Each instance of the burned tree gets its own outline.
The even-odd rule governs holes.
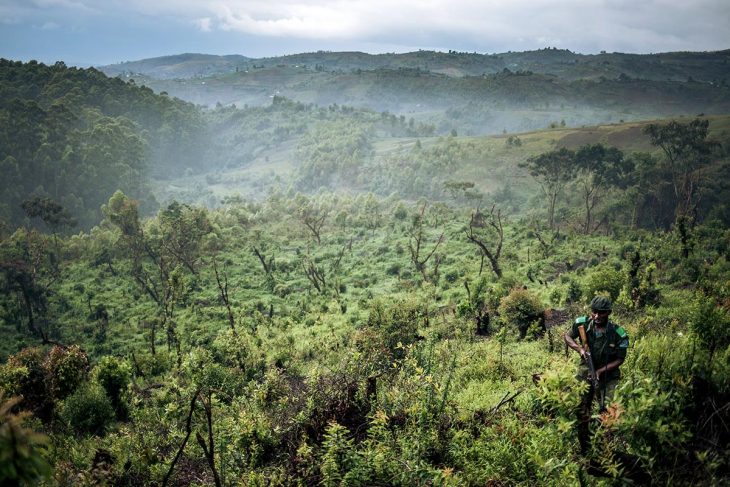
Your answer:
[[[479,273],[481,274],[485,257],[489,260],[492,270],[498,278],[501,278],[503,273],[499,264],[504,238],[503,224],[500,210],[493,205],[488,216],[478,210],[472,213],[468,228],[465,232],[467,239],[479,247],[481,258],[480,269]]]
[[[414,216],[411,227],[409,231],[410,236],[409,245],[409,249],[412,262],[425,281],[430,282],[438,276],[438,271],[441,261],[441,255],[435,253],[438,248],[445,238],[442,232],[430,252],[425,252],[423,247],[425,246],[424,225],[424,216],[427,204],[424,204],[419,213]],[[427,263],[432,257],[434,260],[433,269],[429,276],[427,270]]]

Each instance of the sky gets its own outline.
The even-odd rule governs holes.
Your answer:
[[[257,58],[321,50],[377,53],[425,50],[495,53],[555,47],[586,54],[606,52],[647,53],[678,51],[708,51],[730,49],[730,0],[279,0],[0,0],[0,58],[49,63],[59,61],[78,66],[101,65],[181,53],[236,54]]]

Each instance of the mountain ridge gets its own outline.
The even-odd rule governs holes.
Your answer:
[[[568,80],[618,77],[622,74],[632,78],[660,80],[686,81],[690,77],[696,81],[720,82],[730,74],[730,49],[715,51],[693,52],[684,51],[646,54],[618,53],[581,54],[565,49],[547,48],[531,51],[484,54],[452,51],[446,52],[422,50],[405,53],[391,53],[371,54],[358,51],[316,51],[255,59],[240,55],[218,55],[187,53],[126,62],[96,67],[110,76],[133,74],[159,79],[192,78],[281,65],[304,67],[315,70],[371,70],[385,68],[410,68],[445,74],[456,77],[497,73],[506,69],[512,71],[530,71],[555,75]]]

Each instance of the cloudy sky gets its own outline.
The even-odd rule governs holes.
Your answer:
[[[341,51],[355,50],[373,53],[410,51],[419,49],[450,50],[489,53],[556,47],[583,53],[597,53],[601,50],[640,53],[686,50],[697,51],[730,49],[730,1],[724,0],[0,0],[0,57],[21,60],[35,59],[49,64],[58,60],[77,65],[98,65],[187,52],[218,54],[241,54],[252,58],[321,50]]]

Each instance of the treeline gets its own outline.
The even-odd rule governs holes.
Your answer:
[[[547,224],[553,230],[557,225],[556,213],[561,199],[573,205],[564,211],[564,220],[582,219],[581,226],[582,232],[588,234],[615,221],[636,228],[667,229],[674,223],[690,225],[707,218],[716,219],[726,226],[730,220],[727,203],[730,192],[730,186],[726,182],[730,169],[726,147],[717,141],[708,139],[709,120],[696,119],[687,123],[672,121],[668,123],[646,125],[642,130],[658,152],[626,154],[619,149],[601,144],[585,145],[575,150],[564,148],[550,151],[530,158],[522,164],[540,184],[547,210]]]
[[[190,104],[162,95],[155,95],[151,89],[109,78],[98,70],[69,68],[60,62],[50,66],[32,61],[28,63],[0,60],[0,170],[3,176],[0,186],[0,218],[13,227],[22,224],[27,216],[21,209],[22,202],[34,198],[48,198],[63,206],[86,229],[100,220],[99,207],[117,189],[122,189],[142,201],[146,212],[157,207],[147,187],[146,180],[150,174],[165,174],[174,168],[200,168],[203,163],[207,137],[204,122],[198,109]]]

